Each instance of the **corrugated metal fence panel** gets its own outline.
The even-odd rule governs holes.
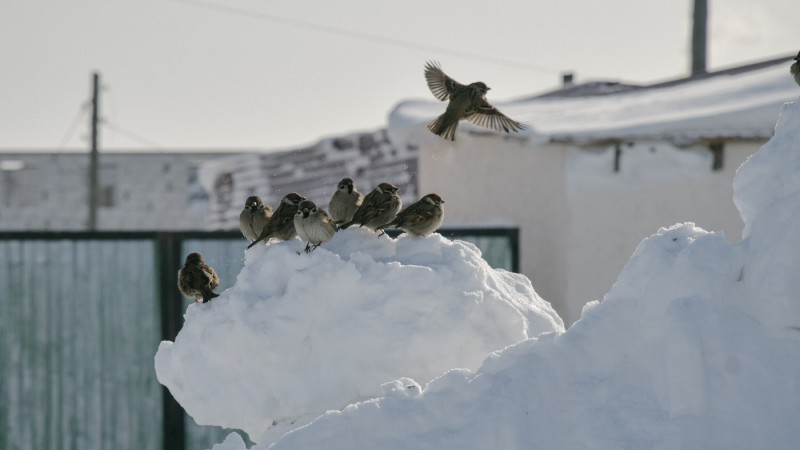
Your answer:
[[[153,370],[153,356],[159,342],[160,328],[157,289],[158,281],[154,271],[155,247],[153,240],[0,240],[0,304],[2,384],[0,449],[160,449],[162,440],[161,391]]]

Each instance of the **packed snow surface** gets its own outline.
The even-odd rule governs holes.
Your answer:
[[[157,377],[198,423],[244,430],[254,442],[267,443],[327,412],[383,395],[396,379],[406,379],[402,390],[421,392],[421,386],[453,368],[477,369],[488,354],[544,332],[563,332],[563,323],[549,304],[537,295],[526,276],[490,268],[474,245],[461,241],[450,241],[437,234],[417,239],[403,234],[395,239],[359,227],[338,232],[333,239],[308,255],[302,252],[304,244],[299,240],[257,246],[245,253],[245,264],[234,286],[209,303],[189,305],[184,325],[174,342],[162,342],[155,359]]]
[[[379,239],[366,230],[348,230],[311,255],[296,255],[300,241],[260,247],[249,254],[237,284],[207,305],[190,305],[184,329],[174,343],[164,342],[155,358],[158,377],[199,422],[242,428],[257,439],[256,449],[409,449],[648,448],[667,449],[796,448],[800,438],[800,156],[800,103],[785,104],[772,139],[739,168],[734,182],[735,200],[745,223],[744,240],[732,245],[721,235],[686,223],[664,228],[642,241],[605,299],[587,303],[580,320],[564,332],[558,319],[523,277],[485,267],[474,247],[439,237]],[[234,433],[214,450],[242,450],[246,444]],[[270,423],[295,420],[303,427],[279,426],[270,434]]]
[[[518,344],[493,352],[476,370],[468,364],[443,364],[449,368],[431,381],[407,371],[390,381],[365,381],[370,373],[351,373],[337,388],[344,390],[355,385],[371,388],[373,398],[329,411],[305,426],[285,434],[272,445],[262,441],[255,449],[352,448],[409,449],[647,448],[664,449],[796,448],[800,438],[800,205],[800,103],[785,104],[772,139],[738,169],[734,184],[735,201],[746,224],[743,241],[730,245],[720,233],[707,232],[689,223],[673,225],[642,241],[610,292],[599,302],[588,302],[579,321],[563,333],[527,284],[513,277],[513,288],[534,299],[527,303],[513,300],[516,309],[529,304],[528,320],[554,332],[536,336],[531,327]],[[238,331],[224,345],[214,340],[235,330],[229,314],[217,314],[236,300],[250,306],[246,322],[277,320],[263,310],[274,294],[250,293],[255,284],[246,289],[236,288],[208,306],[189,308],[187,327],[197,320],[202,331],[216,336],[208,341],[193,333],[192,352],[203,353],[204,346],[225,348],[249,361],[264,353],[270,337],[255,345]],[[198,376],[207,391],[217,390],[238,404],[221,415],[247,416],[252,406],[276,394],[268,387],[273,369],[254,371],[236,369],[242,362],[218,361],[232,372],[228,375],[185,374],[186,381]],[[303,259],[291,254],[292,243],[251,256],[240,280],[248,280],[251,272],[330,270],[323,260],[343,258],[336,250]],[[388,246],[398,252],[412,242],[415,269],[423,273],[435,265],[422,245],[408,239],[364,246],[348,260],[389,261],[380,249]],[[176,344],[164,343],[157,357],[157,368],[168,363],[196,373],[200,369],[195,362],[174,357]],[[405,321],[405,339],[419,336],[418,346],[456,345],[455,341],[430,340],[426,331],[414,329],[414,320]],[[476,276],[464,275],[452,291],[470,292],[487,271],[472,262]],[[310,373],[291,369],[296,386],[314,384],[321,372]],[[414,275],[392,289],[412,292],[429,281]],[[246,446],[237,436],[231,436],[215,450],[240,450]],[[262,387],[262,393],[245,400],[238,393],[244,383]],[[193,392],[183,405],[211,405],[206,395]],[[358,300],[336,299],[348,303],[338,313],[361,315],[364,311],[353,307]],[[464,314],[449,319],[440,315],[443,329],[464,322]],[[337,271],[329,276],[343,282],[332,284],[346,289],[348,277]],[[285,393],[290,403],[307,392],[299,388]],[[364,343],[355,342],[341,353],[364,351]],[[449,301],[443,301],[446,315],[461,310]],[[439,239],[429,239],[442,249],[454,249]],[[377,354],[394,354],[396,348],[389,346]],[[303,358],[292,358],[288,363],[292,367]],[[350,235],[342,245],[355,244]],[[383,393],[373,394],[379,382]],[[393,325],[382,323],[375,330]]]

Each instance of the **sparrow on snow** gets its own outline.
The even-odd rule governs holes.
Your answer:
[[[515,132],[525,128],[525,125],[511,119],[504,115],[486,100],[485,95],[490,88],[483,82],[474,82],[468,85],[464,85],[457,82],[444,73],[437,62],[427,62],[425,69],[425,77],[429,88],[436,98],[442,101],[449,101],[446,111],[427,126],[429,130],[445,139],[454,141],[458,122],[462,119],[468,120],[474,124],[482,127],[498,131]]]
[[[306,242],[305,252],[308,253],[314,250],[323,243],[327,242],[332,238],[336,231],[336,226],[331,218],[324,210],[317,207],[315,203],[309,200],[304,200],[298,206],[297,211],[294,217],[294,224],[297,234],[302,240]]]
[[[272,238],[285,241],[293,238],[297,235],[294,225],[294,216],[297,211],[298,205],[306,198],[294,192],[284,196],[279,205],[270,218],[257,238],[246,248],[248,249],[262,241],[266,241]]]
[[[792,75],[795,81],[799,86],[800,84],[800,52],[798,52],[798,55],[794,58],[793,58],[795,62],[790,66],[790,72]]]
[[[246,239],[253,241],[257,239],[273,212],[271,208],[263,203],[260,197],[255,195],[247,198],[244,208],[241,212],[239,218],[240,230]]]
[[[338,184],[337,189],[332,195],[328,207],[328,211],[331,218],[335,223],[340,224],[348,222],[352,219],[356,211],[362,203],[363,199],[363,195],[357,190],[352,179],[348,177],[341,180]]]
[[[394,220],[387,224],[379,227],[382,231],[385,228],[398,228],[416,237],[425,236],[433,232],[441,226],[443,219],[443,201],[440,196],[435,193],[429,193],[418,201],[398,213]]]
[[[342,230],[354,224],[367,227],[373,230],[392,221],[395,217],[402,206],[402,201],[397,194],[398,187],[386,182],[382,182],[375,189],[365,196],[362,203],[351,220],[340,226]]]
[[[196,302],[201,300],[204,304],[219,295],[213,292],[219,285],[219,279],[215,271],[205,263],[201,253],[197,252],[193,252],[186,256],[184,267],[178,270],[178,289],[185,297],[194,298]]]

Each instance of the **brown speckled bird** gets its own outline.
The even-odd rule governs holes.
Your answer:
[[[294,192],[283,197],[280,204],[268,221],[258,238],[246,248],[249,249],[258,243],[262,241],[266,242],[270,239],[287,240],[294,238],[297,234],[294,226],[294,218],[298,205],[306,198]]]
[[[794,59],[795,62],[790,66],[790,72],[792,75],[795,81],[799,86],[800,84],[800,52],[798,52],[798,54]]]
[[[357,224],[374,230],[375,229],[392,221],[402,206],[402,201],[397,194],[398,187],[386,182],[382,182],[372,191],[366,195],[361,205],[355,213],[352,220],[340,226],[341,229],[345,229],[352,225]]]
[[[349,222],[362,203],[363,199],[363,195],[357,190],[352,179],[348,177],[341,180],[338,184],[337,189],[332,195],[328,207],[328,213],[335,223],[340,224]]]
[[[251,241],[257,240],[268,220],[272,215],[273,212],[270,206],[264,204],[259,196],[254,195],[247,198],[244,208],[241,212],[239,218],[240,230],[245,238]]]
[[[439,195],[431,193],[398,213],[394,220],[383,226],[378,228],[382,230],[385,228],[396,228],[401,229],[411,235],[416,237],[428,235],[440,227],[443,220],[443,201]]]
[[[294,223],[298,236],[306,243],[305,252],[308,253],[314,250],[322,244],[329,241],[334,235],[336,231],[336,227],[333,221],[323,209],[318,208],[314,202],[309,200],[304,200],[299,204],[297,212],[294,218]]]
[[[449,101],[446,111],[436,119],[428,124],[428,129],[435,134],[454,142],[458,124],[460,120],[465,119],[476,125],[497,131],[514,132],[524,129],[525,125],[511,119],[504,115],[487,101],[485,96],[490,88],[484,82],[475,82],[468,85],[462,85],[444,73],[437,62],[427,62],[425,69],[425,77],[429,88],[436,98],[442,101]]]
[[[186,256],[184,267],[178,270],[178,288],[185,297],[194,298],[196,302],[201,300],[204,304],[219,295],[213,292],[219,285],[219,279],[215,271],[205,263],[201,253],[197,252],[193,252]]]

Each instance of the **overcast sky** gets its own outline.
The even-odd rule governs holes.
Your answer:
[[[434,99],[423,80],[424,61],[437,59],[448,74],[460,82],[484,81],[492,88],[488,99],[499,103],[557,88],[562,72],[573,71],[577,82],[605,79],[644,84],[687,75],[692,0],[557,0],[484,1],[470,0],[325,0],[6,0],[0,3],[0,150],[82,150],[87,149],[91,72],[100,71],[103,88],[100,103],[104,124],[100,139],[103,150],[198,150],[285,149],[311,144],[323,137],[381,128],[394,104],[405,99]],[[708,66],[712,70],[792,54],[800,50],[800,0],[709,0]]]

